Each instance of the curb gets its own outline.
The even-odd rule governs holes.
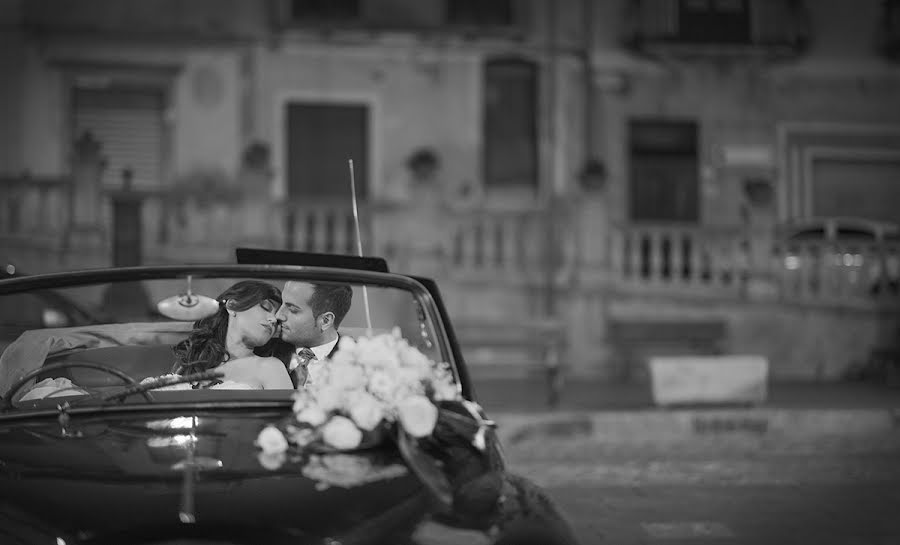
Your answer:
[[[776,442],[782,441],[814,440],[818,438],[841,438],[865,440],[881,440],[900,437],[900,409],[892,408],[862,409],[816,409],[749,408],[745,409],[693,409],[586,412],[577,411],[567,412],[537,413],[502,412],[490,415],[498,423],[498,434],[504,445],[514,445],[536,441],[574,439],[614,445],[691,442],[696,440],[727,443],[735,439],[756,439]]]

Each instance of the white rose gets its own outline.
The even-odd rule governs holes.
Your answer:
[[[430,372],[422,372],[423,370],[408,368],[399,368],[395,374],[397,382],[405,387],[410,393],[424,394],[424,381],[430,378],[431,376]]]
[[[333,360],[325,366],[331,379],[330,384],[346,390],[361,388],[366,384],[366,377],[362,368],[349,362],[335,361]]]
[[[382,370],[372,372],[369,379],[368,388],[371,393],[378,398],[392,405],[398,386],[394,377],[390,374]]]
[[[344,391],[329,384],[328,384],[316,390],[315,395],[316,403],[322,410],[326,412],[342,408],[345,400]]]
[[[269,470],[277,470],[286,462],[286,456],[284,452],[276,453],[259,452],[258,455],[258,460],[261,466]]]
[[[256,443],[262,450],[266,454],[273,454],[284,453],[288,447],[288,442],[280,430],[274,426],[268,425],[260,432],[257,438]]]
[[[415,347],[410,346],[407,344],[399,352],[401,363],[406,367],[412,367],[420,369],[426,369],[430,370],[432,366],[431,360]]]
[[[303,391],[301,392],[297,392],[293,395],[294,403],[292,408],[292,412],[296,414],[302,411],[306,408],[314,403],[312,396],[307,392]]]
[[[352,419],[360,429],[371,431],[381,422],[385,415],[384,408],[382,404],[373,396],[364,392],[360,392],[350,399],[350,415]]]
[[[338,345],[338,354],[342,352],[352,354],[356,350],[357,346],[357,342],[352,337],[348,336],[341,336]]]
[[[382,342],[369,342],[365,349],[358,350],[357,357],[357,362],[364,367],[369,368],[394,368],[400,365],[396,350],[392,347]]]
[[[296,420],[301,423],[305,423],[315,427],[324,423],[327,417],[324,411],[316,405],[311,405],[306,407],[298,413],[295,413]]]
[[[460,397],[459,390],[454,382],[447,380],[435,380],[432,384],[434,398],[439,401],[457,400]]]
[[[290,427],[288,430],[288,434],[290,441],[300,447],[304,447],[313,442],[315,438],[315,431],[307,428],[298,428]]]
[[[322,437],[324,442],[328,445],[338,449],[344,450],[356,448],[360,443],[362,439],[362,433],[350,419],[340,416],[336,416],[331,418],[328,422],[322,429]]]
[[[425,396],[412,396],[400,402],[397,407],[399,419],[404,429],[411,435],[415,437],[425,437],[431,434],[436,424],[438,416],[438,410]]]

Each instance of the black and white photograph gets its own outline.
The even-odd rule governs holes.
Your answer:
[[[0,0],[0,545],[899,545],[900,525],[900,0]]]

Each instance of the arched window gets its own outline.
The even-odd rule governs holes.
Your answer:
[[[489,187],[509,187],[513,186],[538,187],[537,111],[538,107],[538,69],[535,62],[519,59],[499,58],[489,60],[485,63],[484,82],[483,136],[484,142],[483,168],[485,185]]]

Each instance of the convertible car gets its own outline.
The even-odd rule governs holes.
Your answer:
[[[125,544],[412,544],[575,544],[571,528],[547,496],[528,480],[508,472],[492,423],[479,406],[437,286],[429,279],[390,273],[381,259],[243,250],[234,265],[137,267],[58,273],[0,280],[0,309],[28,313],[18,303],[24,294],[53,290],[104,317],[105,322],[34,328],[23,332],[0,353],[0,540],[22,545]],[[337,328],[341,338],[314,381],[291,388],[233,387],[217,364],[193,370],[176,366],[176,348],[195,335],[199,323],[228,307],[218,296],[244,279],[271,284],[279,295],[288,281],[352,287],[351,307]],[[288,373],[295,370],[294,346],[283,355],[273,350],[265,356],[282,360]],[[257,344],[285,342],[277,320]],[[258,312],[275,312],[277,304]]]

